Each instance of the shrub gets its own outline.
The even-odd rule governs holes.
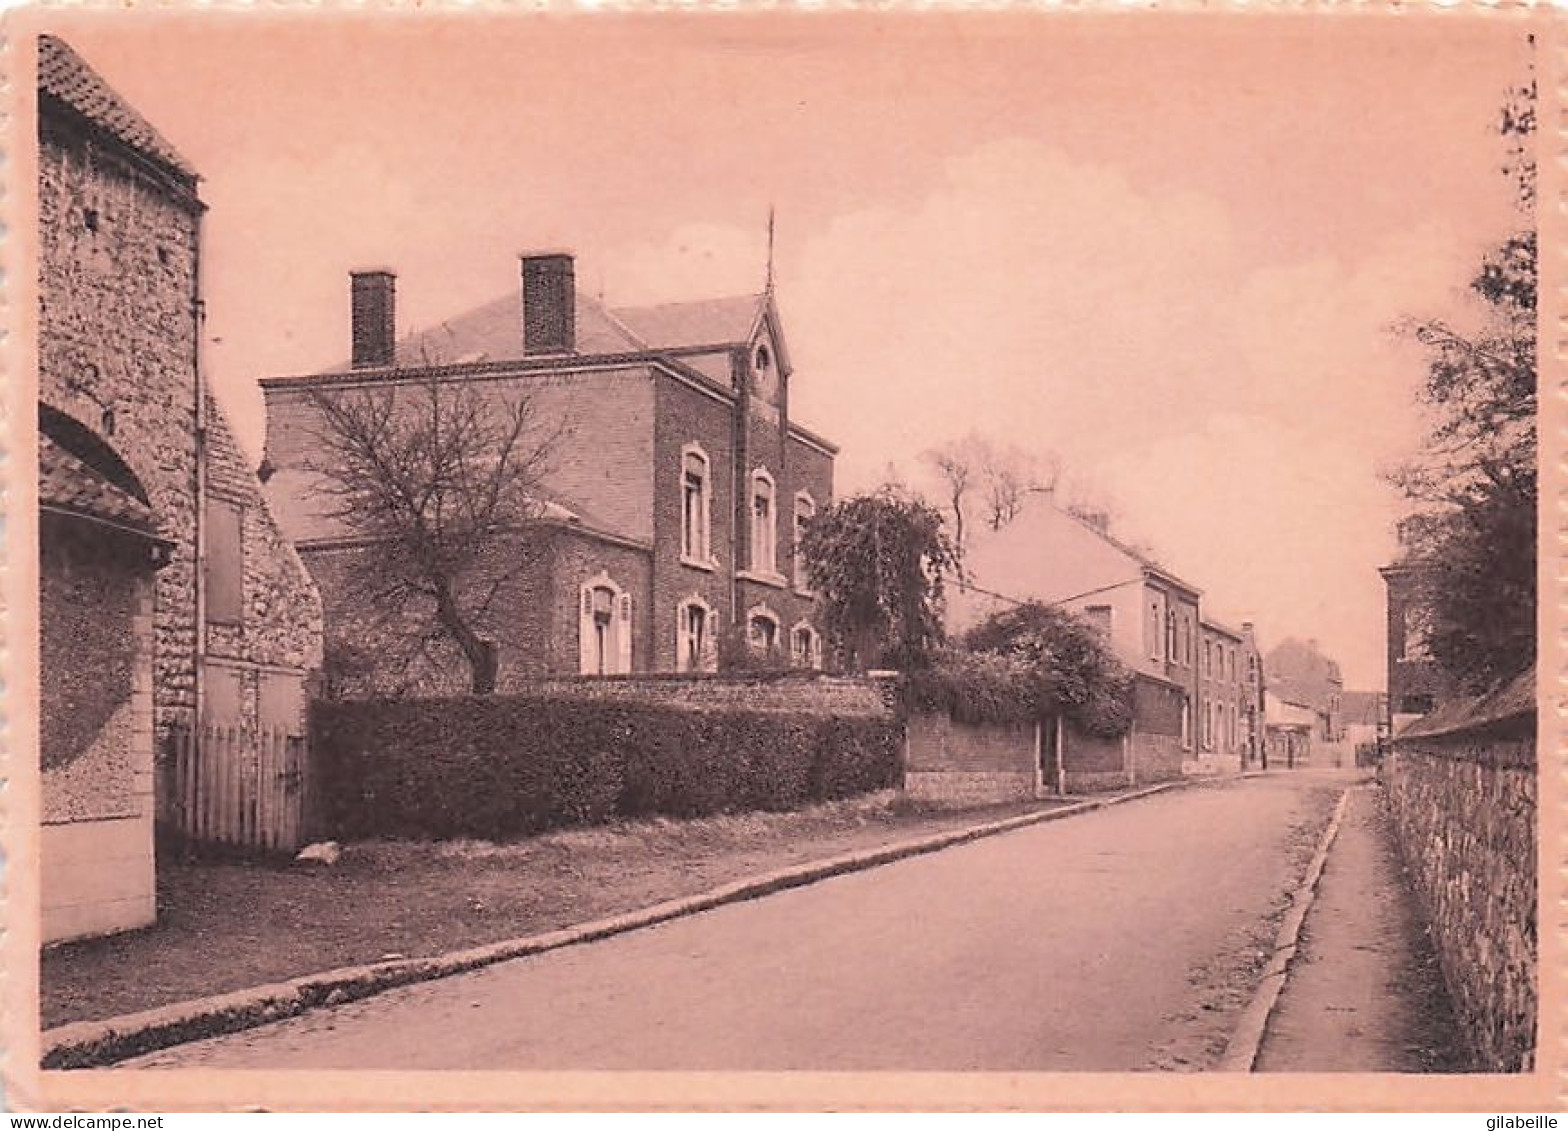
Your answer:
[[[349,839],[377,836],[502,838],[621,817],[699,817],[728,811],[779,810],[896,785],[902,732],[894,720],[730,711],[692,711],[664,705],[526,696],[484,696],[447,699],[319,702],[312,705],[313,788],[321,834]]]

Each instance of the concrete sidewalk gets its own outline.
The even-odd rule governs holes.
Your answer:
[[[1299,950],[1289,968],[1284,987],[1267,1023],[1254,1071],[1448,1073],[1472,1070],[1417,905],[1393,843],[1379,786],[1367,784],[1351,788],[1339,833],[1330,847],[1315,899],[1304,921]]]

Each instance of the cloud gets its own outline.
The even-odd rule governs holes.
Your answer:
[[[1443,307],[1476,253],[1439,225],[1424,224],[1390,234],[1354,258],[1320,255],[1272,264],[1249,257],[1224,206],[1205,195],[1152,193],[1135,186],[1111,167],[1081,163],[1032,140],[982,146],[947,164],[941,187],[913,207],[870,207],[838,216],[781,273],[781,294],[799,373],[795,393],[798,414],[844,444],[839,483],[850,491],[881,479],[890,461],[915,473],[918,452],[974,430],[1028,448],[1056,450],[1078,472],[1120,500],[1130,534],[1152,543],[1208,591],[1217,607],[1257,615],[1264,630],[1315,635],[1337,649],[1353,677],[1370,686],[1380,680],[1383,598],[1375,567],[1386,558],[1396,501],[1376,473],[1419,438],[1409,399],[1419,372],[1419,354],[1388,331],[1400,314]]]

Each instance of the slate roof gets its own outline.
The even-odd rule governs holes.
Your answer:
[[[39,452],[38,496],[40,504],[75,514],[104,519],[151,537],[156,537],[156,527],[150,507],[116,485],[41,432],[38,436]]]
[[[767,298],[765,294],[747,295],[637,307],[620,307],[613,311],[614,316],[649,348],[663,350],[697,346],[727,346],[748,344]]]
[[[50,96],[71,107],[84,117],[135,151],[192,180],[197,178],[196,172],[174,147],[127,101],[119,95],[64,41],[52,35],[40,35],[38,42],[38,88],[41,94]]]
[[[1341,702],[1342,722],[1347,725],[1376,725],[1382,716],[1383,696],[1379,692],[1345,691],[1342,695]]]

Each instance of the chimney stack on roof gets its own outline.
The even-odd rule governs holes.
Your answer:
[[[389,270],[377,269],[351,273],[351,331],[352,341],[351,364],[354,369],[392,366],[395,359],[395,275]]]
[[[575,318],[576,294],[573,255],[568,252],[540,252],[521,254],[523,334],[523,351],[525,355],[563,354],[575,352]]]

